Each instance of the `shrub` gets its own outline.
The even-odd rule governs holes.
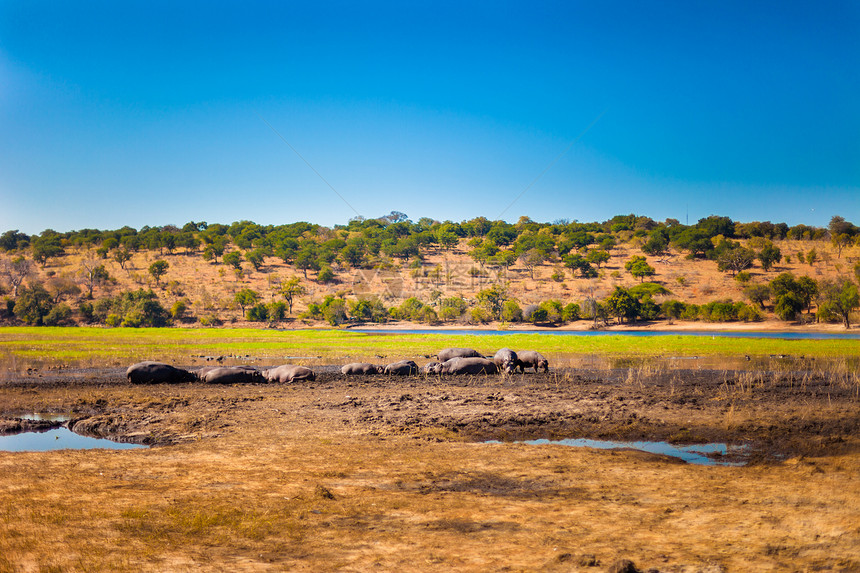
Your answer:
[[[461,297],[451,297],[443,299],[440,303],[439,317],[443,320],[453,320],[460,317],[465,313],[468,306],[465,300]]]
[[[205,316],[201,316],[199,319],[199,323],[203,326],[218,326],[222,324],[222,322],[219,318],[214,315],[209,315]]]
[[[52,308],[48,314],[43,319],[44,324],[48,326],[55,326],[69,324],[71,323],[72,310],[66,303],[60,303]]]
[[[261,303],[257,303],[248,310],[247,315],[247,320],[255,322],[264,322],[268,320],[268,309],[265,304]]]
[[[560,301],[556,300],[548,300],[540,303],[539,308],[540,308],[546,311],[546,315],[543,321],[555,324],[561,322],[562,318],[563,307]]]
[[[84,321],[88,323],[95,321],[94,310],[93,304],[85,301],[79,304],[78,311]]]
[[[140,326],[155,327],[167,325],[168,313],[161,305],[155,293],[151,290],[141,289],[137,291],[127,291],[113,298],[100,299],[94,304],[93,313],[97,319],[105,321],[109,326],[121,326],[136,327]],[[109,316],[114,316],[109,323]]]
[[[684,313],[686,305],[682,302],[675,300],[668,300],[663,302],[661,306],[662,313],[668,318],[673,319],[680,319]]]
[[[169,312],[171,319],[178,320],[182,319],[188,307],[187,301],[183,300],[177,300],[171,307]]]
[[[683,320],[690,320],[695,321],[699,319],[699,306],[695,304],[686,304],[684,307],[680,318]]]
[[[322,283],[329,283],[335,281],[335,275],[333,271],[330,266],[326,266],[321,268],[318,274],[317,280]]]
[[[476,323],[487,323],[492,321],[493,317],[490,312],[486,309],[482,307],[476,307],[471,309],[469,315],[471,322]]]
[[[529,316],[530,321],[535,324],[548,322],[549,314],[546,308],[539,306],[537,308],[533,309]]]
[[[519,305],[514,300],[507,300],[503,305],[501,316],[501,320],[508,322],[521,322],[523,319],[523,312]]]
[[[580,320],[581,316],[581,309],[579,305],[572,302],[563,307],[562,314],[562,321],[567,322],[571,322],[575,321]]]
[[[758,322],[764,320],[764,317],[761,311],[756,307],[741,302],[735,304],[742,305],[737,308],[737,319],[745,322]]]
[[[274,301],[269,305],[268,310],[268,316],[270,320],[275,321],[282,320],[286,317],[288,306],[286,302],[282,301]]]
[[[382,303],[378,298],[360,298],[360,299],[348,302],[348,314],[352,320],[380,323],[387,321],[390,315]]]

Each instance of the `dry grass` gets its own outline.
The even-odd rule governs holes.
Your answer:
[[[718,564],[729,570],[797,570],[798,564],[808,567],[857,567],[860,563],[857,458],[797,460],[779,467],[710,468],[669,464],[656,458],[623,453],[512,445],[424,444],[407,438],[372,440],[333,435],[328,442],[281,429],[265,440],[260,434],[197,445],[132,453],[109,452],[0,455],[3,486],[0,496],[0,571],[43,570],[308,570],[484,571],[501,569],[536,570],[560,568],[562,555],[592,554],[604,565],[619,557],[631,558],[642,567],[669,568]]]

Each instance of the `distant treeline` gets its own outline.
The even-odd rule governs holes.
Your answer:
[[[111,254],[119,260],[131,253],[146,250],[164,252],[202,252],[205,259],[219,261],[231,243],[245,252],[246,259],[256,266],[266,256],[276,256],[306,272],[329,265],[336,259],[351,267],[363,267],[380,255],[406,260],[421,257],[423,248],[451,249],[467,238],[474,259],[481,263],[509,266],[519,259],[537,264],[554,257],[564,258],[576,252],[609,250],[618,242],[640,237],[645,254],[661,255],[670,247],[688,253],[689,257],[717,258],[721,241],[713,239],[816,240],[829,239],[839,248],[853,244],[860,236],[858,227],[835,215],[827,228],[771,222],[736,222],[727,217],[709,216],[692,225],[684,225],[674,218],[659,222],[645,216],[618,215],[604,222],[583,223],[561,220],[550,223],[538,223],[524,216],[514,223],[480,217],[458,223],[422,218],[413,223],[404,213],[393,212],[386,216],[373,219],[356,218],[331,228],[305,222],[282,225],[260,225],[246,220],[226,225],[192,221],[182,226],[144,227],[139,230],[127,226],[116,230],[86,229],[62,233],[49,229],[32,236],[13,229],[0,236],[0,251],[9,252],[32,248],[32,259],[43,265],[49,258],[63,255],[67,246],[93,248],[105,259]]]

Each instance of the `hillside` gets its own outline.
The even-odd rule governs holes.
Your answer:
[[[116,256],[122,244],[103,237],[86,244],[60,237],[62,253],[30,266],[31,273],[22,284],[43,284],[56,303],[64,302],[73,310],[67,321],[84,324],[88,319],[79,310],[81,303],[92,303],[130,291],[152,289],[161,305],[168,310],[181,300],[187,308],[174,323],[188,326],[247,323],[243,309],[236,303],[236,294],[246,288],[256,292],[262,304],[285,300],[278,291],[282,283],[296,276],[300,287],[291,314],[275,322],[278,327],[323,323],[322,317],[298,319],[312,304],[321,302],[328,296],[345,299],[346,319],[353,318],[349,305],[362,298],[378,302],[387,310],[413,298],[435,310],[420,321],[435,324],[474,324],[500,318],[468,311],[459,318],[444,320],[439,312],[443,299],[462,297],[469,309],[481,307],[478,294],[494,285],[528,314],[529,308],[550,300],[580,304],[583,320],[573,321],[569,328],[588,328],[592,323],[583,304],[589,298],[604,302],[618,287],[631,288],[646,280],[666,288],[669,294],[656,294],[652,301],[659,305],[668,299],[698,305],[720,300],[748,301],[742,289],[752,284],[767,284],[783,272],[809,277],[818,282],[853,276],[860,257],[860,247],[853,242],[839,246],[830,237],[795,239],[787,238],[737,237],[728,242],[756,253],[767,243],[779,249],[782,258],[766,272],[757,259],[745,272],[749,274],[747,285],[738,282],[734,272],[718,270],[719,262],[705,257],[689,258],[689,251],[668,244],[658,255],[649,254],[648,241],[655,233],[653,229],[645,233],[624,229],[600,235],[610,257],[593,268],[588,279],[569,261],[599,248],[594,243],[560,254],[565,235],[543,231],[551,226],[530,223],[536,226],[500,242],[509,244],[493,248],[494,256],[482,257],[475,253],[487,245],[487,235],[433,242],[418,240],[413,253],[385,255],[385,242],[375,256],[367,246],[360,262],[350,259],[349,247],[355,239],[365,240],[360,232],[347,228],[305,230],[297,240],[322,245],[338,243],[338,254],[320,265],[302,264],[300,251],[292,257],[273,254],[277,249],[227,234],[222,255],[214,257],[206,249],[205,229],[191,234],[205,239],[185,246],[127,249],[128,259],[121,264]],[[12,312],[16,301],[8,269],[13,258],[38,259],[38,237],[33,237],[30,245],[0,254],[6,276],[0,280],[8,304],[4,324],[20,323]],[[541,239],[541,233],[550,237],[553,246],[534,261],[527,257],[538,250],[521,248],[519,256],[500,264],[506,251],[513,253],[524,237]],[[633,256],[643,256],[655,274],[637,279],[624,266]],[[109,279],[87,281],[87,270],[102,265]],[[167,262],[167,270],[157,281],[148,268],[159,259]],[[775,320],[771,299],[761,315],[767,321]],[[714,246],[727,239],[721,235],[709,240]],[[92,299],[87,300],[88,283],[93,283]],[[441,236],[440,229],[429,226],[435,237]],[[83,291],[78,293],[69,284],[73,282]]]

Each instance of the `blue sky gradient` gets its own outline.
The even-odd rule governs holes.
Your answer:
[[[740,221],[766,220],[825,226],[835,213],[860,224],[860,4],[853,2],[428,2],[405,6],[398,2],[206,2],[114,1],[73,3],[8,0],[0,4],[0,230],[17,229],[33,234],[48,228],[59,230],[251,220],[265,225],[305,220],[326,225],[343,224],[357,213],[372,218],[398,209],[411,217],[459,220],[472,218],[600,221],[628,212],[686,222],[717,213]],[[280,133],[343,198],[344,202],[279,138]]]

